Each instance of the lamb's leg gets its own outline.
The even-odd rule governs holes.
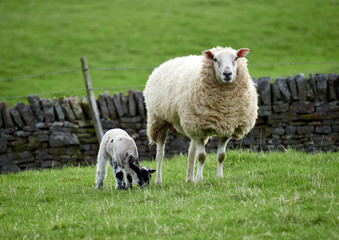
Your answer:
[[[132,176],[129,174],[127,174],[127,179],[126,188],[133,188],[133,183]]]
[[[186,182],[189,182],[194,181],[194,170],[195,166],[196,150],[196,146],[194,141],[192,139],[191,141],[188,153],[188,166],[187,173]]]
[[[103,182],[106,177],[107,166],[108,164],[109,158],[110,158],[108,154],[104,152],[102,148],[100,148],[98,154],[97,159],[96,184],[96,189],[102,189],[103,187]]]
[[[225,157],[225,152],[227,144],[231,138],[224,138],[220,137],[219,140],[217,154],[217,161],[218,159],[217,168],[217,172],[216,176],[219,177],[223,177],[223,164]]]
[[[156,159],[157,165],[156,178],[155,183],[157,184],[161,184],[162,182],[162,164],[164,156],[165,143],[157,143],[157,148]]]
[[[197,170],[196,179],[195,181],[197,182],[201,180],[202,180],[203,176],[203,166],[206,159],[206,153],[205,148],[204,141],[195,141],[197,155],[198,161],[198,166]]]
[[[115,189],[125,189],[126,185],[125,181],[124,172],[121,166],[116,161],[115,163],[112,159],[111,163],[113,168],[114,174],[116,181]]]

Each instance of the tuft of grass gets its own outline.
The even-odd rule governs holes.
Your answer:
[[[84,88],[83,78],[80,69],[80,57],[87,57],[90,68],[115,67],[119,68],[130,67],[154,67],[171,58],[193,54],[200,54],[204,50],[217,46],[231,46],[236,49],[244,47],[250,48],[251,52],[247,57],[252,64],[338,61],[339,18],[337,12],[338,1],[334,0],[323,1],[319,0],[272,1],[266,0],[243,1],[235,0],[222,1],[190,0],[146,0],[140,1],[136,0],[126,1],[121,0],[81,1],[46,1],[40,0],[22,1],[1,0],[0,5],[0,79],[78,69],[78,72],[36,78],[18,79],[1,83],[0,96],[6,97],[74,90]],[[91,71],[94,88],[125,87],[127,91],[132,86],[145,84],[152,69],[141,70]],[[301,72],[306,74],[338,72],[339,63],[334,64],[317,64],[258,66],[249,68],[250,74],[254,77],[270,76],[274,78],[282,76],[295,75]],[[19,100],[8,100],[12,106]],[[75,92],[83,96],[86,92]],[[64,93],[57,96],[68,95],[73,93]]]
[[[0,198],[0,238],[5,239],[78,239],[82,238],[91,239],[253,239],[337,239],[339,235],[338,181],[339,153],[308,154],[290,150],[283,153],[252,153],[240,151],[228,151],[224,167],[224,178],[216,180],[216,154],[209,154],[204,170],[204,179],[198,183],[185,183],[185,176],[187,161],[186,156],[177,156],[172,159],[166,159],[163,165],[163,184],[157,187],[152,180],[150,186],[140,189],[136,187],[127,191],[115,190],[112,171],[109,171],[102,191],[95,190],[95,167],[67,167],[61,170],[30,171],[0,176],[1,185]],[[156,163],[152,161],[141,163],[149,167],[155,168]]]

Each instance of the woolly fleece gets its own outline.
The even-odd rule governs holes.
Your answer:
[[[232,137],[236,139],[240,139],[252,129],[256,122],[258,106],[257,101],[258,97],[254,82],[251,80],[247,67],[247,61],[244,57],[237,60],[237,72],[236,79],[231,83],[221,83],[216,79],[212,60],[202,56],[192,56],[180,57],[167,61],[154,70],[149,78],[144,91],[145,102],[148,113],[148,118],[147,131],[150,142],[164,142],[167,130],[172,125],[178,132],[195,140],[205,140],[210,136],[216,135],[220,137]],[[236,51],[231,48],[216,47],[210,50],[214,54],[220,51]]]

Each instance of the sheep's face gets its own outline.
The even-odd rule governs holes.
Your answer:
[[[230,83],[234,81],[237,75],[237,61],[238,59],[246,56],[250,50],[248,48],[244,48],[237,50],[232,49],[230,48],[226,48],[225,50],[219,51],[215,53],[209,50],[203,52],[204,56],[211,61],[213,61],[215,73],[217,80],[221,82],[222,83]]]

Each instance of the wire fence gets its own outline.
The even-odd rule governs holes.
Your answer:
[[[5,82],[19,80],[24,79],[41,78],[49,76],[67,74],[77,72],[82,72],[82,69],[73,69],[71,70],[56,71],[54,72],[20,76],[0,79],[0,82]],[[280,66],[303,65],[312,65],[335,64],[339,64],[339,61],[323,61],[321,62],[291,62],[271,63],[253,64],[249,64],[248,67],[261,67]],[[145,66],[143,67],[105,67],[89,68],[90,71],[124,71],[145,70],[152,70],[157,67],[149,67]],[[45,96],[66,94],[82,92],[86,92],[85,88],[81,89],[78,89],[62,91],[54,92],[42,93],[36,94],[40,96]],[[144,85],[136,85],[134,86],[117,87],[107,88],[93,88],[94,91],[101,90],[120,90],[130,88],[137,88],[144,87]],[[28,98],[28,94],[24,96],[18,96],[0,97],[0,100],[8,100]]]

